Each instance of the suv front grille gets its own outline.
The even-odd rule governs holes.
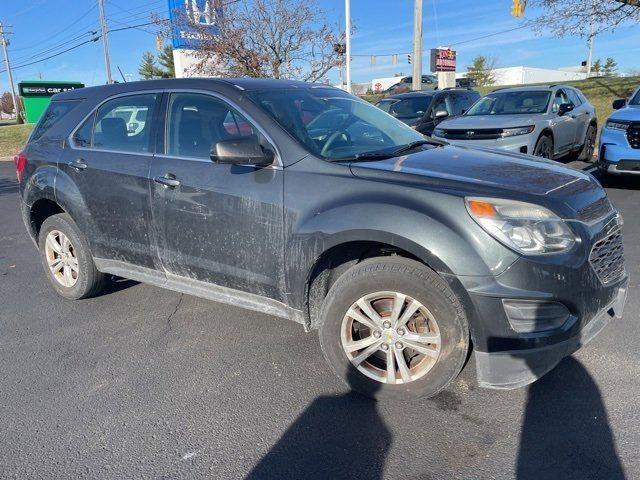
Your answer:
[[[601,282],[605,285],[621,278],[624,274],[625,270],[623,252],[623,242],[622,231],[619,227],[615,232],[595,243],[591,251],[589,259],[591,265]]]
[[[443,132],[443,138],[449,139],[468,140],[478,140],[497,139],[502,137],[503,129],[445,129]]]
[[[636,122],[635,123],[631,123],[627,130],[626,136],[628,141],[630,145],[633,149],[640,149],[640,123]]]

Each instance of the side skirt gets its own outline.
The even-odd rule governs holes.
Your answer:
[[[193,279],[159,271],[115,260],[94,258],[97,269],[102,272],[126,278],[183,293],[222,303],[236,306],[250,310],[291,320],[306,326],[303,312],[292,308],[276,300],[265,297]]]

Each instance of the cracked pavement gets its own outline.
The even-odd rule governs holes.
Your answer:
[[[126,280],[115,282],[104,296],[77,302],[63,300],[48,286],[34,249],[20,221],[16,193],[10,187],[0,191],[0,366],[0,478],[263,478],[522,479],[595,479],[640,478],[640,352],[638,347],[640,228],[636,213],[640,198],[640,180],[620,182],[608,192],[625,216],[625,243],[631,288],[624,318],[609,325],[593,342],[531,387],[507,392],[477,389],[472,362],[452,387],[433,399],[407,404],[375,403],[348,392],[326,367],[315,333],[305,334],[299,324]],[[0,163],[0,180],[13,179],[12,163]]]

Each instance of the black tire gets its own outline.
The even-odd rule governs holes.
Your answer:
[[[533,153],[534,156],[536,156],[549,159],[553,159],[553,149],[554,147],[553,140],[549,135],[541,135],[536,144]]]
[[[86,239],[73,220],[67,213],[53,215],[46,219],[41,226],[38,239],[41,261],[46,275],[54,289],[62,296],[68,299],[76,300],[93,296],[102,290],[107,280],[107,276],[97,270],[95,265]],[[45,249],[46,239],[50,232],[55,230],[61,232],[68,238],[72,246],[78,265],[77,279],[74,285],[70,287],[64,286],[57,280],[49,267]]]
[[[457,297],[440,276],[419,262],[401,257],[393,256],[368,259],[352,267],[341,275],[332,286],[321,307],[319,336],[322,350],[333,371],[353,389],[368,396],[379,399],[409,400],[415,398],[432,397],[448,386],[457,376],[465,364],[469,347],[469,332],[468,323],[462,307]],[[342,321],[348,309],[361,297],[379,291],[400,292],[417,300],[428,308],[436,320],[441,337],[441,351],[435,364],[421,377],[407,383],[390,384],[371,379],[359,371],[351,362],[342,346],[341,337]]]
[[[593,156],[595,149],[597,130],[596,126],[590,125],[587,130],[585,137],[585,141],[583,147],[580,152],[578,160],[584,161],[589,163],[593,162]]]

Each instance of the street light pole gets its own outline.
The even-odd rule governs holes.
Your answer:
[[[413,50],[413,54],[412,61],[413,65],[412,88],[414,90],[420,90],[422,82],[422,7],[423,3],[422,0],[414,0],[414,27]]]
[[[595,34],[595,0],[592,0],[592,11],[590,21],[590,31],[588,39],[588,49],[587,72],[587,77],[588,79],[591,75],[592,66],[593,46]]]
[[[12,72],[10,64],[9,54],[7,49],[8,43],[4,29],[4,25],[0,24],[0,41],[2,44],[5,60],[5,67],[7,71],[9,84],[11,92],[14,109],[17,121],[20,113],[19,106],[17,100]]]
[[[104,57],[106,70],[107,82],[109,84],[113,83],[111,71],[110,61],[109,46],[107,35],[108,30],[107,29],[104,6],[104,0],[98,0],[100,23],[100,28],[104,49]]]
[[[352,92],[351,79],[351,40],[350,36],[351,26],[350,0],[345,0],[345,40],[346,46],[345,50],[346,58],[346,90],[349,94]]]

